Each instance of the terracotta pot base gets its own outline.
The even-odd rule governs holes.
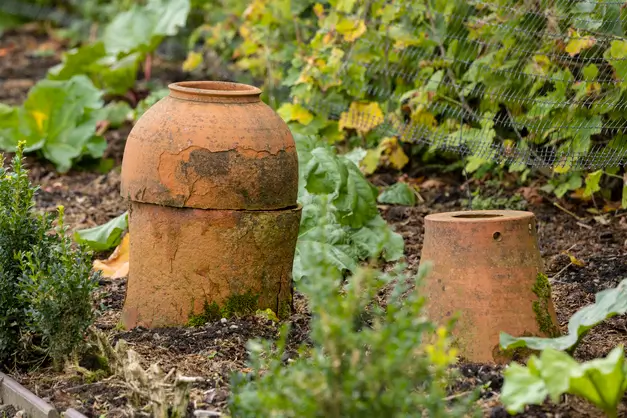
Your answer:
[[[301,213],[301,208],[271,211],[215,210],[169,207],[136,202],[131,202],[129,229],[132,239],[130,243],[130,270],[123,312],[123,325],[128,329],[138,326],[155,327],[186,325],[191,316],[201,314],[205,307],[215,302],[220,309],[239,298],[255,305],[242,308],[252,311],[269,308],[281,316],[292,307],[292,266]]]
[[[434,263],[432,271],[426,280],[427,311],[431,319],[442,323],[452,318],[455,313],[459,314],[454,334],[460,354],[467,361],[483,363],[504,363],[510,360],[510,356],[499,349],[499,335],[501,331],[517,336],[551,336],[557,332],[557,320],[550,294],[550,287],[543,274],[542,261],[537,244],[536,223],[533,213],[520,211],[466,211],[436,214],[425,217],[425,233],[421,261]]]

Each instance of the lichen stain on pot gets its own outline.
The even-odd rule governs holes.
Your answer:
[[[222,82],[183,82],[170,85],[170,94],[148,110],[129,134],[123,159],[121,194],[132,202],[129,214],[130,248],[130,269],[123,315],[124,327],[183,325],[210,306],[213,311],[223,309],[239,295],[254,294],[259,308],[285,312],[292,306],[292,290],[291,272],[302,209],[297,205],[298,181],[298,160],[294,140],[282,119],[259,99],[260,90],[248,85]]]
[[[298,171],[298,162],[289,150],[281,150],[274,154],[264,151],[256,151],[237,149],[213,152],[206,149],[194,146],[177,153],[163,152],[159,158],[158,171],[161,183],[171,198],[167,202],[167,206],[182,207],[204,207],[206,199],[217,200],[219,196],[224,196],[220,204],[233,208],[247,207],[252,208],[272,208],[280,204],[286,185],[293,183],[293,173]],[[279,162],[281,169],[276,168]]]

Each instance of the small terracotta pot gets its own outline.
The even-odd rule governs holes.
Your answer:
[[[454,331],[455,343],[465,361],[483,363],[504,363],[510,361],[512,353],[506,353],[499,349],[499,334],[503,331],[515,336],[555,336],[558,332],[557,321],[548,282],[543,274],[543,266],[537,243],[535,216],[528,211],[468,211],[436,214],[425,216],[425,232],[420,264],[429,261],[434,265],[424,284],[427,299],[426,308],[431,319],[442,324],[458,314],[458,321]]]
[[[294,140],[287,126],[277,114],[260,100],[260,89],[237,83],[203,81],[174,83],[169,86],[170,94],[148,110],[129,133],[122,165],[121,195],[131,201],[129,220],[130,241],[129,276],[122,321],[127,329],[137,326],[153,327],[186,324],[191,317],[202,313],[207,305],[218,310],[246,300],[248,311],[269,308],[280,315],[290,311],[292,296],[291,272],[301,212],[297,204],[298,182],[298,162]]]

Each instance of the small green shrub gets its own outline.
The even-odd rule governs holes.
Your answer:
[[[230,401],[230,411],[233,417],[344,417],[448,417],[469,416],[471,397],[459,398],[454,404],[446,401],[446,389],[451,377],[449,366],[455,361],[455,350],[450,347],[450,325],[439,328],[425,317],[423,310],[424,299],[411,287],[414,283],[398,271],[385,274],[372,269],[359,269],[342,286],[340,274],[324,252],[309,252],[306,256],[316,260],[317,272],[299,283],[301,290],[307,296],[312,314],[310,337],[313,345],[300,345],[298,358],[284,362],[288,356],[286,349],[289,326],[284,326],[275,351],[270,342],[253,342],[249,343],[251,374],[236,374],[233,379],[233,395]],[[384,285],[397,278],[386,309],[381,308],[375,301]],[[418,272],[416,284],[425,276],[426,271],[424,267]]]
[[[91,297],[100,273],[92,273],[90,255],[81,248],[73,250],[71,238],[65,235],[66,229],[63,223],[63,207],[59,211],[58,224],[55,232],[52,214],[38,214],[34,209],[33,197],[37,188],[31,185],[22,160],[23,143],[20,143],[10,169],[0,167],[0,363],[7,367],[39,363],[49,357],[57,364],[82,342],[85,329],[92,323],[92,302]]]

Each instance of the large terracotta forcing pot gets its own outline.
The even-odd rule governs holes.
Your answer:
[[[291,272],[301,212],[297,204],[298,180],[298,163],[294,140],[287,126],[275,112],[260,100],[260,90],[248,85],[225,82],[200,81],[174,83],[169,86],[170,94],[150,108],[140,119],[129,134],[123,158],[121,194],[131,202],[129,218],[130,246],[130,269],[122,322],[128,329],[138,325],[150,327],[184,324],[210,307],[212,312],[254,311],[269,308],[283,315],[291,308],[292,292]]]

